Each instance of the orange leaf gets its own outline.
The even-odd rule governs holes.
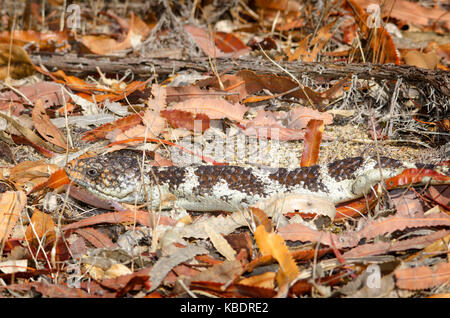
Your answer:
[[[431,182],[431,184],[441,184],[450,183],[450,177],[430,169],[424,169],[408,168],[410,169],[405,169],[402,173],[385,181],[388,190],[393,188],[405,186],[417,183],[425,183]]]
[[[302,154],[301,163],[301,167],[307,167],[318,164],[320,145],[322,140],[322,136],[324,129],[324,121],[322,120],[311,119],[307,125],[305,136],[304,148]]]
[[[358,217],[366,213],[370,209],[374,207],[377,202],[377,198],[371,192],[366,198],[362,198],[358,199],[338,205],[336,208],[337,211],[335,216],[334,221],[343,221],[350,217]]]
[[[40,239],[46,237],[46,242],[52,242],[55,238],[55,234],[54,229],[55,225],[52,218],[49,214],[44,213],[37,209],[35,209],[31,218],[31,224],[27,228],[25,233],[25,237],[27,241],[31,244],[36,244],[36,239]]]
[[[47,164],[42,161],[37,162],[31,161],[24,161],[11,168],[10,173],[9,181],[13,182],[16,187],[24,187],[25,183],[28,186],[32,185],[35,187],[47,181],[50,174],[60,168],[53,164]]]
[[[263,225],[259,225],[256,229],[254,233],[255,240],[262,255],[272,255],[273,258],[276,259],[280,266],[280,268],[284,273],[291,283],[299,274],[299,270],[295,262],[290,254],[286,245],[283,239],[280,235],[273,232],[267,233]]]
[[[36,185],[29,193],[33,193],[42,189],[46,187],[48,187],[52,189],[56,189],[64,185],[64,184],[68,184],[71,182],[70,181],[64,169],[59,169],[52,173],[46,182],[41,183]]]

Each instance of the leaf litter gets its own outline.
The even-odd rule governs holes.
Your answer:
[[[41,23],[60,23],[51,15],[44,21],[35,10],[30,11],[37,23],[32,31],[20,17],[15,31],[2,24],[1,47],[0,138],[6,149],[0,153],[0,261],[1,295],[6,297],[27,296],[34,292],[46,297],[253,297],[398,297],[399,293],[416,297],[449,296],[448,240],[450,228],[449,185],[410,185],[432,177],[444,182],[448,178],[426,168],[407,171],[383,183],[366,197],[337,207],[320,197],[280,194],[246,210],[229,213],[193,213],[173,205],[173,197],[166,198],[164,209],[151,212],[147,206],[122,205],[100,199],[81,189],[73,188],[62,169],[76,152],[94,155],[127,147],[142,150],[154,165],[190,164],[175,154],[189,155],[202,163],[302,167],[358,155],[391,156],[396,159],[448,165],[448,80],[437,91],[433,75],[448,77],[449,55],[448,43],[438,43],[450,28],[443,3],[430,8],[407,0],[386,3],[380,8],[374,1],[347,0],[336,6],[323,8],[297,1],[256,1],[248,6],[241,3],[220,8],[229,15],[214,15],[195,1],[175,12],[169,5],[146,13],[144,7],[122,14],[87,12],[82,21],[87,32],[81,35],[66,25],[62,32],[54,32]],[[338,69],[342,63],[364,69],[367,62],[375,63],[365,70],[376,75],[390,67],[406,67],[412,73],[430,69],[429,82],[390,77],[359,78],[355,69],[330,77],[328,71]],[[407,27],[435,35],[422,46],[405,42]],[[137,59],[137,64],[151,69],[151,76],[143,76],[133,62],[129,64],[133,71],[110,71],[121,59]],[[227,156],[205,151],[219,145],[246,149],[246,156]],[[97,67],[79,72],[69,67],[77,57],[90,58]],[[144,60],[152,43],[158,46],[162,58],[151,62]],[[265,145],[263,156],[254,162],[251,153],[254,142]],[[177,68],[179,60],[171,57],[173,47],[184,51],[183,71]],[[180,24],[176,16],[195,16],[198,23]],[[309,72],[291,71],[297,66],[314,65]],[[47,9],[58,13],[61,8],[52,2]],[[48,63],[43,52],[53,57],[54,64]],[[373,272],[380,272],[379,281],[373,281]]]

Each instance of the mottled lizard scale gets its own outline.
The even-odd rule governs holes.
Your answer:
[[[273,169],[256,167],[197,165],[185,167],[157,167],[146,164],[142,169],[142,153],[130,150],[122,150],[95,157],[78,160],[67,166],[66,170],[71,180],[96,195],[105,199],[131,203],[145,203],[150,197],[152,206],[156,207],[172,194],[176,197],[176,201],[180,206],[190,210],[206,211],[219,210],[235,210],[255,203],[261,200],[275,195],[291,193],[313,195],[338,203],[358,198],[381,180],[395,176],[408,168],[419,168],[434,169],[436,166],[407,163],[386,157],[374,158],[366,158],[358,157],[339,160],[323,165],[290,169],[286,168]],[[448,174],[448,167],[440,167],[441,173]]]

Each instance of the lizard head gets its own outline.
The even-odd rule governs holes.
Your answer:
[[[102,155],[76,160],[71,162],[66,166],[65,170],[71,181],[82,188],[101,198],[121,202],[134,203],[135,198],[140,193],[139,189],[141,182],[141,174],[139,160],[139,152],[128,150],[122,150]]]

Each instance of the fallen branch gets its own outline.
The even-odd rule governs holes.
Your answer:
[[[32,62],[38,65],[41,64],[50,69],[59,69],[79,74],[96,73],[98,67],[105,73],[122,73],[129,71],[141,77],[147,77],[154,74],[167,75],[187,69],[203,72],[210,72],[210,67],[207,58],[188,60],[161,58],[134,58],[111,56],[86,55],[81,57],[74,54],[50,54],[42,52],[38,55],[30,55]],[[430,70],[407,65],[383,64],[384,65],[368,64],[326,63],[312,62],[308,63],[296,62],[280,62],[281,66],[291,73],[306,75],[312,77],[320,77],[328,79],[338,79],[352,74],[361,79],[390,80],[400,78],[411,84],[423,84],[427,83],[446,96],[450,96],[450,89],[449,72],[442,70]],[[262,58],[240,59],[231,60],[217,58],[217,67],[219,72],[236,72],[243,69],[248,69],[264,73],[279,74],[285,74],[279,69],[274,67],[272,63]]]

